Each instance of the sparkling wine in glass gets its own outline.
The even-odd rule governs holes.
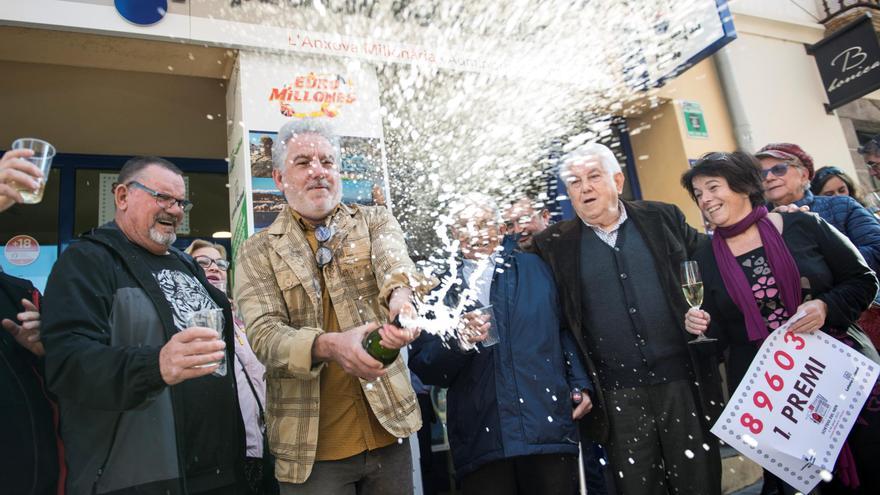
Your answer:
[[[681,265],[681,276],[682,290],[685,298],[692,309],[699,309],[703,301],[704,290],[698,264],[695,260],[684,261]],[[712,342],[718,340],[713,338],[708,338],[702,333],[688,343],[690,344]]]
[[[16,183],[16,187],[23,199],[23,204],[37,204],[41,202],[55,153],[55,147],[48,142],[35,138],[18,138],[12,144],[12,149],[31,149],[35,154],[25,159],[37,166],[43,174],[43,178],[39,182],[38,189],[35,191]]]

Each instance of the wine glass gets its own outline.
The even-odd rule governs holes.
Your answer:
[[[682,290],[685,298],[692,309],[699,309],[703,301],[703,285],[697,261],[688,260],[681,263],[681,276]],[[696,344],[716,341],[717,339],[706,337],[703,332],[694,339],[688,342],[690,344]]]

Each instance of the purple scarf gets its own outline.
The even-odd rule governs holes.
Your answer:
[[[712,240],[713,252],[726,289],[736,305],[744,316],[749,341],[761,341],[769,335],[766,324],[760,312],[753,293],[742,267],[738,264],[725,239],[741,234],[757,222],[760,236],[770,268],[780,294],[783,305],[789,315],[793,315],[801,302],[800,274],[793,258],[778,230],[767,217],[768,211],[765,206],[756,207],[744,218],[734,225],[726,227],[717,227]]]

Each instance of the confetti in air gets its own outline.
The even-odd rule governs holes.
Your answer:
[[[269,47],[273,57],[279,54],[270,28],[287,29],[288,48],[295,56],[331,57],[355,75],[363,67],[375,72],[380,90],[379,111],[384,139],[381,160],[388,166],[386,179],[394,214],[406,234],[409,252],[428,276],[442,278],[436,293],[422,300],[409,324],[449,339],[462,329],[462,311],[475,297],[466,293],[456,308],[445,308],[441,302],[450,289],[462,282],[455,265],[459,244],[450,239],[448,213],[462,193],[478,191],[493,197],[503,209],[528,191],[541,188],[546,207],[566,197],[564,188],[558,188],[555,179],[559,156],[581,144],[600,140],[623,158],[619,137],[626,118],[663,104],[659,91],[662,81],[683,69],[691,47],[709,45],[721,20],[715,2],[700,0],[676,0],[629,2],[572,2],[568,0],[514,0],[502,2],[474,2],[467,0],[431,0],[340,2],[295,2],[245,0],[213,3],[219,7],[204,16],[230,27],[229,39],[249,41],[252,45]],[[289,62],[278,56],[278,72],[289,71]],[[635,134],[651,129],[649,122],[629,131]],[[340,56],[330,56],[328,50],[336,50]],[[652,161],[645,154],[639,163]]]

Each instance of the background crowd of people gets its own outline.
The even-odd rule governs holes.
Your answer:
[[[625,178],[611,149],[595,143],[578,146],[561,158],[558,170],[576,217],[556,223],[539,196],[494,199],[480,192],[462,194],[449,212],[460,251],[448,273],[427,277],[409,257],[403,230],[386,207],[342,203],[339,137],[321,121],[305,119],[287,122],[272,145],[272,178],[288,202],[273,224],[246,240],[232,264],[223,246],[197,239],[184,252],[173,247],[177,229],[189,208],[182,171],[161,157],[136,157],[124,164],[114,187],[115,219],[84,234],[61,254],[50,275],[43,299],[28,281],[0,273],[3,413],[4,489],[10,493],[315,494],[410,494],[414,491],[409,437],[425,427],[418,394],[425,385],[448,388],[447,430],[455,471],[464,493],[577,494],[581,471],[589,494],[721,494],[720,442],[708,430],[726,403],[722,375],[733,392],[766,337],[797,312],[805,315],[791,327],[795,333],[821,330],[880,364],[877,269],[880,265],[880,222],[861,200],[851,179],[834,166],[817,169],[807,151],[792,143],[770,143],[755,154],[718,152],[705,155],[680,179],[713,229],[711,237],[692,228],[676,205],[621,199]],[[816,489],[822,493],[879,493],[880,478],[870,459],[880,446],[880,388],[876,387],[840,455],[833,479]],[[18,188],[35,188],[39,173],[20,149],[0,159],[0,211],[22,200]],[[463,314],[455,339],[418,330],[419,304],[432,297]],[[701,307],[693,307],[682,292],[680,266],[691,259],[702,268],[705,296]],[[402,355],[386,367],[366,351],[362,342],[375,331],[386,349],[410,348],[408,364]],[[872,174],[879,173],[880,139],[861,149]],[[794,489],[765,471],[763,493],[794,493]],[[205,313],[216,315],[216,329],[194,317]],[[689,346],[692,336],[705,334],[716,341]],[[234,288],[226,286],[234,266]]]

